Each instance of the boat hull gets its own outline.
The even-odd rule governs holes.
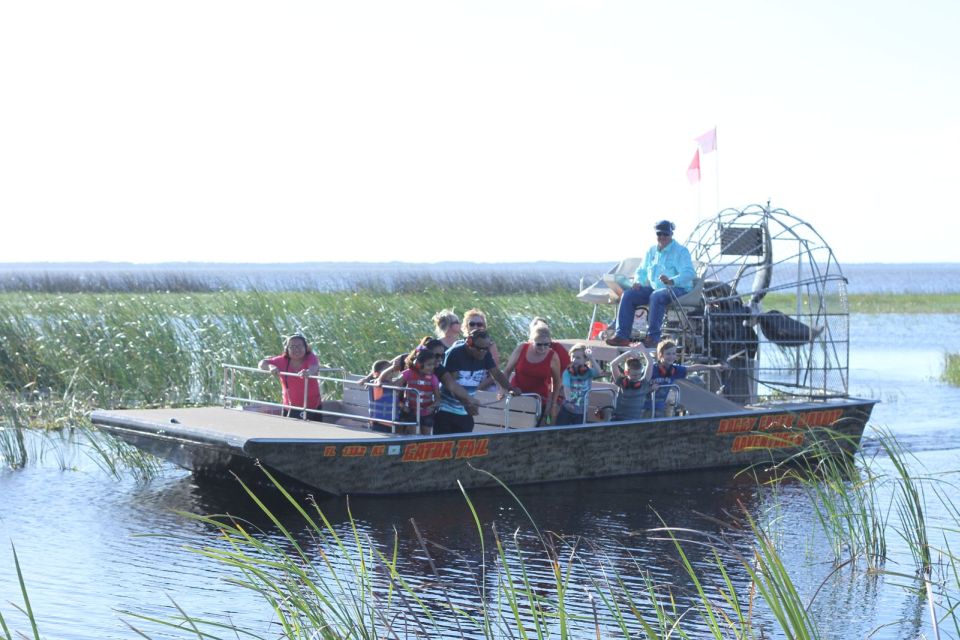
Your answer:
[[[96,411],[90,419],[101,428],[143,450],[200,474],[249,473],[255,462],[300,483],[333,494],[395,494],[490,486],[501,482],[512,485],[639,474],[663,473],[723,467],[743,468],[780,462],[807,451],[814,442],[825,442],[830,452],[855,451],[875,401],[850,399],[827,404],[810,403],[799,406],[628,422],[594,423],[580,426],[478,431],[473,433],[442,436],[395,436],[368,431],[259,415],[266,427],[241,430],[217,427],[218,415],[250,413],[214,408],[159,410],[154,421],[148,412]],[[177,411],[176,424],[162,417]]]

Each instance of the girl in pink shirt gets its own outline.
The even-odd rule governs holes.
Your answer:
[[[303,406],[310,410],[322,410],[322,405],[318,380],[309,377],[317,375],[319,368],[319,362],[316,356],[311,350],[304,336],[300,334],[294,334],[286,339],[283,354],[262,359],[257,366],[262,370],[266,370],[279,378],[282,389],[282,403],[288,406],[281,411],[285,417],[303,418]],[[313,411],[307,411],[307,420],[322,421],[322,415]],[[306,405],[304,405],[304,390],[306,386]],[[285,373],[298,375],[281,375]]]
[[[435,412],[437,407],[436,402],[440,384],[438,378],[434,373],[438,360],[437,354],[421,345],[407,357],[407,368],[402,372],[400,385],[419,391],[419,421],[422,434],[427,435],[432,433]],[[417,418],[417,393],[405,392],[400,416],[402,422],[414,422]],[[405,427],[406,435],[416,434],[415,427]]]

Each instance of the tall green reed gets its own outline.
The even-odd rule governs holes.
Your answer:
[[[677,586],[658,582],[634,562],[644,588],[637,589],[636,580],[624,578],[616,562],[598,563],[596,555],[583,561],[583,541],[542,532],[519,500],[517,504],[528,521],[537,552],[522,541],[519,529],[506,537],[492,524],[487,534],[468,493],[462,492],[483,547],[488,534],[492,540],[492,561],[456,573],[456,595],[415,523],[413,527],[434,584],[402,575],[397,534],[387,548],[380,548],[360,531],[350,512],[347,534],[340,533],[312,500],[308,508],[277,484],[279,491],[304,521],[307,534],[278,519],[250,488],[243,487],[281,535],[266,535],[226,516],[183,515],[216,529],[226,545],[192,550],[236,570],[232,583],[258,595],[271,611],[282,638],[406,637],[563,638],[603,637],[686,638],[764,638],[775,624],[773,635],[801,639],[822,637],[809,612],[814,596],[804,603],[772,539],[747,512],[739,526],[752,534],[755,543],[745,551],[742,534],[737,541],[721,534],[665,527],[652,531],[655,540],[666,531],[694,588],[697,606],[679,605],[673,594]],[[220,633],[254,635],[252,631],[233,628],[221,622],[191,616],[182,611],[169,620],[126,611],[131,618],[176,629],[192,628],[197,637],[221,638]],[[703,581],[704,562],[694,564],[687,552],[689,545],[704,547],[716,580],[709,585]],[[465,575],[473,575],[473,597],[464,599]]]
[[[0,294],[0,372],[8,390],[25,399],[71,400],[88,408],[211,403],[219,398],[222,376],[221,364],[227,362],[253,366],[263,357],[281,352],[283,336],[299,330],[305,333],[323,363],[365,373],[374,360],[411,350],[422,336],[432,332],[431,316],[441,307],[451,307],[461,312],[476,305],[486,311],[492,333],[505,355],[526,336],[526,325],[534,315],[549,317],[558,335],[585,335],[589,308],[575,301],[568,290],[557,290],[534,295],[483,295],[467,289],[436,289],[398,295],[378,295],[368,292],[343,294],[236,292],[192,294]]]
[[[8,397],[0,391],[0,398],[5,398],[2,402],[2,411],[0,411],[0,465],[12,468],[23,468],[28,462],[28,451],[25,440],[25,424],[17,405]]]
[[[897,473],[897,481],[894,501],[900,524],[897,530],[908,546],[919,574],[929,579],[932,569],[932,556],[925,513],[926,509],[922,479],[911,473],[906,460],[906,455],[902,447],[889,431],[880,431],[879,442]]]
[[[31,605],[26,585],[26,583],[16,550],[15,546],[11,542],[11,547],[15,569],[24,606],[14,605],[19,612],[25,616],[30,625],[34,640],[40,640],[40,635],[36,618]],[[13,640],[15,637],[1,611],[0,612],[0,630],[6,640]],[[17,632],[16,638],[27,638],[24,634]]]
[[[782,470],[782,478],[797,480],[806,492],[822,529],[829,541],[835,566],[857,558],[863,558],[869,569],[874,570],[882,566],[887,556],[886,532],[887,528],[887,516],[877,492],[879,477],[864,459],[861,448],[855,454],[837,453],[839,449],[846,452],[848,436],[834,432],[826,432],[823,436],[812,440],[802,452],[778,467]]]
[[[941,379],[951,385],[956,386],[960,386],[960,353],[945,353],[944,358],[943,371],[941,375]]]

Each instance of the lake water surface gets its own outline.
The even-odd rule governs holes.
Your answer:
[[[123,620],[148,629],[153,637],[196,637],[162,630],[122,612],[169,618],[177,615],[173,600],[191,615],[234,622],[262,637],[277,637],[273,614],[257,596],[230,584],[231,570],[187,548],[224,547],[215,529],[177,514],[229,513],[247,519],[266,536],[280,540],[276,527],[260,514],[238,487],[227,484],[198,484],[190,474],[168,466],[160,477],[143,485],[130,478],[117,480],[99,468],[83,447],[64,446],[61,436],[35,437],[29,446],[41,460],[22,470],[0,472],[0,541],[14,544],[43,638],[99,639],[136,637]],[[786,484],[774,495],[750,479],[725,471],[565,483],[517,488],[517,494],[541,529],[582,538],[581,555],[586,566],[575,569],[575,583],[585,586],[596,567],[616,568],[632,588],[642,589],[638,567],[650,572],[655,580],[675,585],[682,605],[688,581],[670,546],[645,532],[661,523],[710,531],[720,530],[711,518],[727,521],[741,503],[765,523],[777,519],[782,554],[804,599],[818,592],[811,608],[827,638],[933,638],[926,601],[913,590],[909,580],[866,575],[863,565],[848,567],[829,577],[832,557],[802,487]],[[871,424],[889,429],[930,476],[960,471],[960,390],[938,382],[945,351],[960,351],[960,318],[941,315],[856,315],[851,317],[851,395],[880,399]],[[452,491],[443,495],[352,499],[349,504],[359,531],[378,547],[388,550],[398,532],[400,565],[428,598],[441,598],[409,520],[414,519],[425,538],[442,546],[429,548],[453,597],[466,601],[475,588],[482,553],[477,531],[462,495]],[[516,530],[522,548],[535,552],[537,548],[529,522],[515,501],[499,489],[471,493],[481,521],[511,539]],[[29,628],[12,604],[22,602],[10,546],[0,544],[0,611],[13,627],[29,635]],[[909,552],[895,534],[890,534],[888,570],[911,572]],[[308,542],[308,531],[294,510],[273,498],[270,503],[287,526]],[[349,531],[345,500],[329,498],[320,505],[341,532]],[[933,495],[925,495],[931,526],[946,522],[946,512]],[[547,565],[533,552],[529,560],[535,581],[552,584]],[[710,576],[704,550],[690,546],[691,560]],[[885,464],[878,446],[868,438],[863,446],[882,469]],[[747,550],[753,537],[741,531],[732,539]],[[960,548],[960,533],[945,534],[954,551]],[[940,628],[941,637],[957,637],[955,628]],[[763,625],[768,637],[782,637],[773,627]],[[733,568],[733,579],[747,584],[742,572]],[[578,604],[591,616],[587,598]],[[938,532],[935,544],[943,545],[945,536]],[[960,494],[951,488],[953,500],[960,503]]]

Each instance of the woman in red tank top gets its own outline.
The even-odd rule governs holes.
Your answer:
[[[558,356],[550,347],[551,342],[550,331],[545,325],[537,325],[531,329],[529,340],[517,346],[511,355],[503,373],[509,377],[513,374],[511,382],[525,393],[535,393],[540,395],[543,405],[541,415],[541,422],[544,417],[551,416],[561,387],[561,369]]]

